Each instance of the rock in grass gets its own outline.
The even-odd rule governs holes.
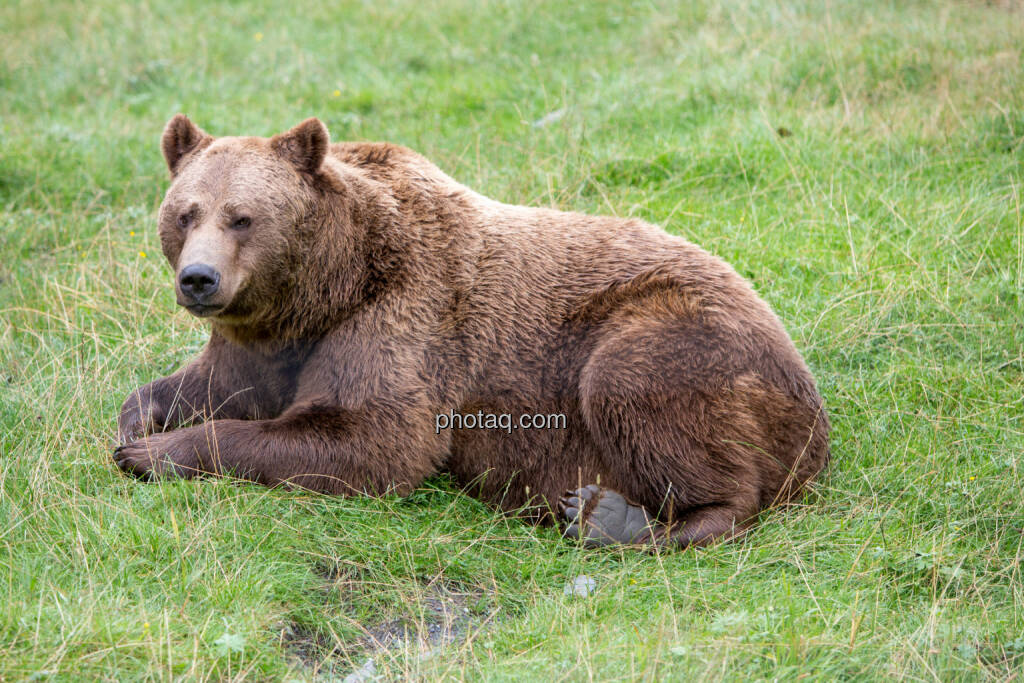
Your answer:
[[[564,588],[563,593],[568,596],[586,597],[596,590],[596,581],[592,578],[586,575],[578,575],[571,581],[567,582]]]

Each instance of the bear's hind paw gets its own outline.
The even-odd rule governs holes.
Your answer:
[[[631,504],[616,491],[595,485],[589,485],[567,493],[559,500],[558,507],[563,517],[568,524],[564,533],[567,538],[582,539],[584,547],[598,547],[616,544],[633,545],[650,543],[657,522],[653,521],[642,506]]]

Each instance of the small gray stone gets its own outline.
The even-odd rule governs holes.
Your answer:
[[[596,590],[596,581],[587,575],[578,575],[571,581],[566,583],[563,591],[565,595],[569,596],[586,597]]]

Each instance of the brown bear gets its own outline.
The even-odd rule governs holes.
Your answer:
[[[141,477],[228,474],[269,485],[288,484],[334,494],[406,493],[441,471],[487,501],[542,522],[563,518],[569,535],[590,544],[688,545],[736,536],[767,506],[790,499],[827,463],[828,419],[812,376],[776,316],[731,267],[698,247],[645,222],[504,204],[474,193],[407,148],[381,143],[330,143],[326,126],[314,118],[272,138],[209,136],[180,114],[167,123],[161,146],[173,180],[158,213],[163,252],[174,270],[178,304],[212,324],[211,338],[201,354],[181,370],[132,392],[121,409],[116,463]]]

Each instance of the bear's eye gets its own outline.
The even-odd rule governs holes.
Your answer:
[[[187,212],[182,214],[178,216],[177,223],[180,228],[186,228],[190,224],[192,220],[192,216],[191,212]]]
[[[251,224],[251,218],[247,217],[239,217],[232,222],[231,227],[234,229],[240,230],[248,228]]]

